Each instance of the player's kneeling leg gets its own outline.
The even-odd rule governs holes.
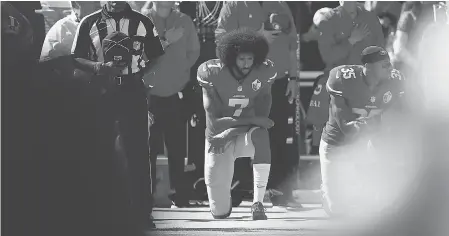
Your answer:
[[[210,209],[212,216],[216,219],[222,219],[226,218],[230,215],[232,210],[231,197],[231,187],[234,169],[234,163],[235,159],[233,154],[234,146],[234,142],[227,145],[223,154],[216,154],[208,152],[210,145],[206,142],[205,165],[205,183],[206,183]]]

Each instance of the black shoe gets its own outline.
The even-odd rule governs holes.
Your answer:
[[[267,217],[265,213],[265,209],[262,203],[261,202],[257,202],[253,204],[251,208],[252,215],[252,219],[255,220],[267,220]]]

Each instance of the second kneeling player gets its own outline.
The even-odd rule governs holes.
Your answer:
[[[364,65],[344,65],[331,69],[326,88],[330,95],[330,115],[322,134],[319,152],[322,178],[322,187],[325,209],[332,215],[346,214],[352,202],[348,198],[354,191],[354,183],[361,182],[365,185],[371,185],[365,181],[365,176],[369,175],[366,171],[373,171],[373,165],[362,171],[360,163],[366,162],[366,157],[369,149],[373,147],[373,142],[379,140],[373,139],[387,123],[388,112],[399,111],[403,103],[405,89],[403,75],[397,70],[393,69],[388,55],[385,49],[375,46],[371,46],[364,49],[361,56]],[[379,178],[379,173],[375,173],[375,178]]]

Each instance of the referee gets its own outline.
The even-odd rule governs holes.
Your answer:
[[[142,80],[144,74],[149,68],[149,64],[164,53],[158,37],[153,34],[154,25],[148,17],[132,10],[128,3],[120,1],[108,1],[101,9],[83,18],[78,28],[72,48],[72,54],[77,68],[91,74],[89,93],[93,97],[92,124],[95,138],[89,137],[95,144],[92,148],[91,185],[93,194],[95,198],[95,221],[101,231],[96,235],[131,235],[140,234],[146,229],[155,227],[150,218],[151,204],[150,189],[151,181],[149,173],[148,116],[148,105],[145,86]],[[127,53],[117,55],[113,54],[109,48]],[[129,58],[126,64],[120,63],[123,58]],[[111,226],[117,227],[112,230]]]

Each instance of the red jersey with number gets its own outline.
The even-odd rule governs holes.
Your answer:
[[[221,103],[221,117],[232,117],[236,118],[243,117],[251,117],[255,116],[255,98],[265,87],[270,85],[275,79],[277,74],[273,68],[273,63],[268,60],[258,67],[252,69],[250,73],[243,80],[237,80],[231,73],[228,67],[224,66],[219,59],[212,59],[201,64],[198,69],[197,76],[198,81],[201,86],[212,88],[217,92]]]
[[[329,110],[329,119],[323,131],[322,140],[330,144],[339,145],[346,143],[345,136],[338,124],[340,119],[344,119],[347,122],[352,121],[360,117],[370,117],[379,114],[393,104],[404,94],[404,80],[402,74],[397,70],[392,70],[391,76],[387,79],[382,81],[375,89],[370,89],[366,82],[363,70],[364,66],[354,65],[344,65],[332,69],[330,73],[326,88],[330,96],[343,98],[347,109],[337,109],[334,99],[331,99]]]

